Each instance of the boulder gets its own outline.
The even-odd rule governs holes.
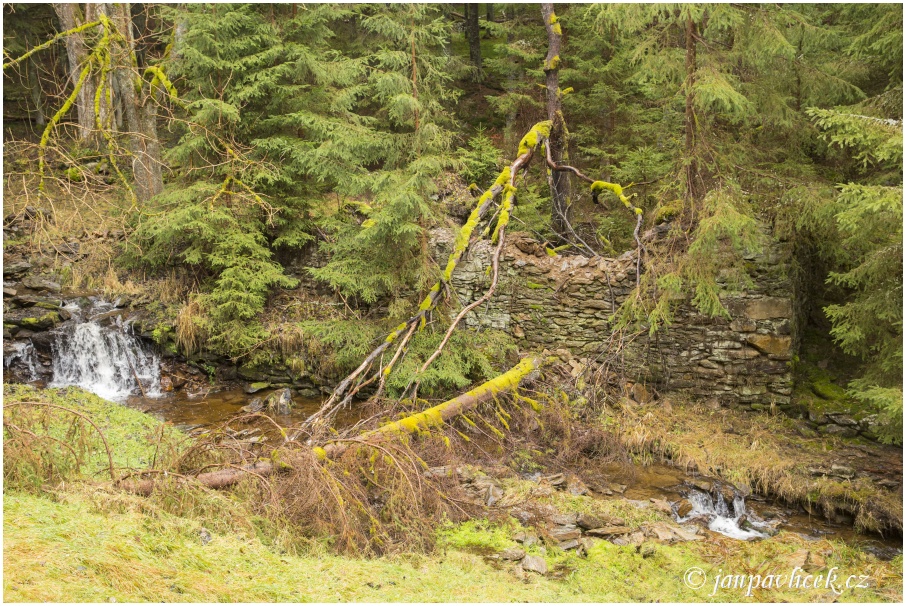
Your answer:
[[[4,262],[3,267],[3,274],[4,278],[14,278],[23,275],[32,268],[32,264],[23,258],[19,260],[13,261],[8,263]]]
[[[691,513],[694,508],[691,502],[686,499],[683,499],[678,502],[676,511],[678,516],[683,518],[687,516]]]
[[[585,513],[579,516],[576,522],[579,527],[586,530],[603,527],[606,525],[603,519],[592,514]]]
[[[526,557],[526,553],[523,549],[517,548],[507,548],[502,551],[499,555],[500,559],[504,560],[513,561],[519,561]]]
[[[291,392],[289,388],[284,388],[270,393],[265,400],[265,406],[269,412],[280,415],[285,415],[290,414],[294,405],[292,398]]]
[[[267,382],[254,382],[247,384],[244,388],[245,393],[249,394],[253,394],[266,389],[271,385]]]
[[[9,324],[35,332],[39,332],[48,330],[60,323],[63,319],[58,311],[49,310],[41,307],[31,307],[12,310],[4,314],[4,324]]]
[[[574,540],[580,538],[582,533],[579,529],[564,527],[551,530],[549,533],[552,539],[558,542],[562,542]]]
[[[22,280],[22,284],[27,288],[40,291],[47,291],[57,293],[61,291],[61,287],[59,283],[46,276],[27,276]]]
[[[564,514],[560,513],[554,513],[547,517],[548,521],[552,524],[561,526],[576,525],[578,515],[574,513],[568,513]]]
[[[264,409],[264,401],[260,398],[255,398],[247,405],[242,407],[240,411],[244,413],[254,413],[259,412]]]
[[[656,510],[669,515],[673,515],[673,510],[671,506],[667,501],[660,499],[655,498],[651,498],[650,500]]]
[[[586,534],[596,537],[605,537],[629,534],[632,530],[626,526],[606,526],[601,528],[589,529]]]

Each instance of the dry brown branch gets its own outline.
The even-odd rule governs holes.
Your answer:
[[[61,406],[44,402],[28,401],[3,404],[3,409],[21,406],[41,406],[60,410],[74,415],[84,420],[91,425],[101,438],[104,445],[108,460],[108,466],[111,480],[116,480],[115,471],[111,449],[104,434],[96,424],[87,416],[77,411]]]

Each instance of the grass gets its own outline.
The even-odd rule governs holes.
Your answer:
[[[256,515],[252,501],[258,493],[242,483],[233,491],[163,490],[148,498],[118,492],[102,477],[100,482],[84,477],[82,482],[48,485],[28,491],[6,485],[4,496],[4,599],[8,601],[320,601],[458,601],[462,602],[557,601],[826,601],[833,596],[827,591],[763,590],[746,597],[742,591],[710,592],[710,586],[693,591],[682,582],[685,571],[695,565],[712,578],[717,571],[747,574],[787,571],[800,553],[810,552],[823,559],[822,566],[872,578],[871,588],[851,590],[839,597],[845,601],[900,601],[902,596],[902,560],[886,563],[837,541],[807,542],[790,532],[751,544],[716,536],[700,542],[665,545],[648,542],[640,548],[596,541],[585,557],[539,542],[527,550],[545,559],[551,573],[544,578],[486,556],[517,545],[512,537],[523,528],[512,520],[503,522],[475,519],[456,524],[436,520],[438,549],[428,554],[407,552],[370,559],[337,555],[331,548],[329,531],[310,538],[292,535],[294,526]],[[115,466],[124,467],[147,461],[157,433],[165,426],[142,414],[73,389],[37,392],[29,388],[6,387],[6,403],[33,400],[55,403],[89,414],[106,433],[116,455]],[[621,517],[633,528],[666,518],[652,508],[640,509],[620,500],[601,501],[554,491],[534,498],[535,506]],[[529,497],[531,481],[504,479],[506,494]],[[5,465],[16,465],[16,460],[7,456]]]
[[[43,478],[28,478],[14,472],[26,472],[25,465],[14,464],[26,460],[47,470],[52,468],[65,473],[60,479],[70,481],[80,479],[109,479],[110,460],[98,430],[103,434],[109,446],[113,465],[118,474],[127,469],[149,467],[155,459],[160,463],[176,454],[185,443],[186,435],[137,410],[108,401],[76,387],[40,390],[28,385],[4,385],[4,423],[11,422],[42,437],[33,439],[22,433],[10,433],[9,429],[4,428],[4,477],[7,482],[38,480]],[[13,405],[21,402],[41,402],[52,406]],[[67,409],[90,419],[96,428],[77,415],[62,409]],[[33,455],[41,454],[40,463]]]
[[[757,592],[749,598],[730,591],[708,596],[709,589],[691,590],[682,583],[683,574],[691,566],[701,567],[712,579],[716,570],[744,573],[786,568],[785,560],[806,546],[800,538],[784,533],[768,541],[746,544],[723,539],[713,543],[657,545],[647,558],[630,546],[620,547],[604,541],[596,543],[585,558],[551,549],[544,555],[555,578],[543,578],[462,550],[479,544],[498,548],[508,545],[509,528],[473,522],[445,531],[451,539],[444,551],[430,556],[408,554],[369,560],[330,555],[315,550],[309,555],[282,554],[266,547],[259,539],[238,534],[210,532],[210,541],[204,545],[201,525],[196,520],[160,513],[154,515],[133,511],[117,514],[96,512],[82,494],[69,494],[61,501],[20,493],[7,493],[4,498],[4,600],[9,601],[234,601],[405,601],[509,602],[514,601],[824,601],[831,597],[827,591],[782,590]],[[869,575],[875,587],[848,591],[840,599],[844,601],[900,601],[902,593],[901,562],[883,563],[837,542],[808,543],[809,550],[822,552],[828,566],[838,566],[847,573]]]

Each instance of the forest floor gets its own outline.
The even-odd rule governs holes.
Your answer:
[[[4,600],[11,601],[449,601],[474,602],[545,601],[902,601],[902,555],[885,562],[850,541],[818,539],[787,531],[759,541],[740,541],[706,531],[689,540],[668,536],[676,526],[671,515],[654,504],[620,498],[604,500],[543,485],[500,467],[488,467],[487,475],[500,490],[498,503],[481,516],[457,524],[435,519],[436,548],[426,553],[405,552],[369,558],[335,554],[329,536],[290,541],[271,521],[250,515],[239,492],[215,492],[187,506],[163,495],[147,498],[116,491],[97,474],[54,485],[7,484],[4,496]],[[646,446],[649,460],[636,451],[638,463],[653,462],[655,440],[675,459],[741,483],[772,470],[775,478],[787,473],[792,483],[801,465],[828,465],[839,456],[816,443],[799,444],[780,421],[764,415],[707,410],[662,403],[610,412],[606,417],[628,445]],[[85,412],[107,436],[116,467],[134,466],[155,456],[148,435],[163,431],[153,418],[73,389],[36,391],[30,388],[6,387],[6,403],[40,399]],[[545,511],[550,516],[583,514],[618,520],[633,532],[625,544],[601,539],[583,539],[586,550],[563,550],[549,540],[548,530],[499,514],[518,510]],[[824,574],[818,588],[765,585],[766,575],[788,575],[799,566],[799,576]],[[542,561],[548,573],[537,574],[508,559],[513,551],[521,549]],[[106,453],[96,452],[88,468],[106,470]],[[759,579],[751,593],[728,574]],[[8,451],[5,471],[15,471],[22,454]],[[691,409],[700,418],[714,417],[712,423],[694,423]],[[733,427],[733,433],[717,432],[716,427]],[[593,484],[588,468],[582,475]],[[838,577],[828,584],[829,573]]]

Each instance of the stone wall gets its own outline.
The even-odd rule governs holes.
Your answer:
[[[783,408],[789,407],[792,390],[791,360],[795,345],[792,288],[777,245],[745,259],[756,286],[750,291],[736,293],[723,299],[731,317],[708,317],[697,312],[688,298],[677,301],[674,324],[650,338],[646,332],[634,338],[616,358],[628,378],[645,382],[663,391],[686,390],[698,397],[719,399],[722,403],[762,409],[773,404]],[[501,264],[500,286],[492,300],[465,319],[468,325],[491,327],[508,331],[525,348],[567,349],[576,357],[600,361],[618,348],[611,341],[611,316],[636,286],[634,251],[615,259],[569,255],[550,256],[535,240],[515,234],[509,237]],[[492,254],[489,242],[476,242],[453,275],[452,284],[461,305],[477,299],[486,289],[490,279],[485,272]],[[431,233],[438,258],[445,259],[454,238],[452,230],[438,229]]]

